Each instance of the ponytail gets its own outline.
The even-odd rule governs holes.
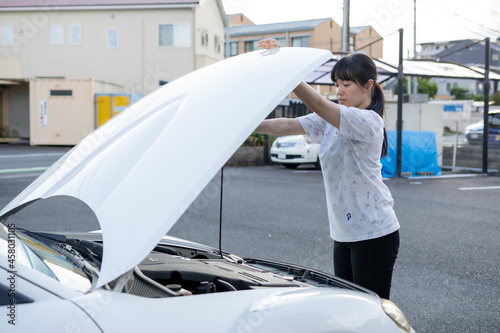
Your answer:
[[[382,88],[380,86],[377,82],[375,82],[372,90],[372,94],[371,103],[367,109],[375,111],[378,114],[384,119],[385,107],[385,99]],[[383,133],[384,137],[382,146],[381,157],[382,159],[388,155],[388,147],[387,136],[386,131],[384,126]]]
[[[374,81],[374,85],[372,89],[371,98],[371,104],[369,105],[367,109],[372,110],[379,114],[382,118],[384,116],[385,102],[385,98],[382,89],[378,83]]]

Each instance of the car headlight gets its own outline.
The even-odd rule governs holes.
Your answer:
[[[385,299],[381,299],[381,304],[384,311],[395,323],[395,324],[406,332],[410,333],[411,329],[411,328],[409,323],[402,311],[397,307],[397,305],[390,301]]]

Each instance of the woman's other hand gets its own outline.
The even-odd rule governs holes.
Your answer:
[[[268,39],[264,39],[260,40],[257,44],[257,47],[260,48],[267,49],[280,48],[280,46],[276,39],[272,38],[266,38]]]

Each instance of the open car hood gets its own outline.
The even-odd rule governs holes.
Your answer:
[[[96,215],[103,233],[104,255],[97,287],[110,282],[139,264],[169,230],[218,171],[265,117],[312,71],[331,57],[330,51],[308,48],[282,48],[247,53],[221,61],[191,73],[162,87],[140,100],[89,135],[38,178],[0,212],[1,220],[34,201],[54,196],[65,195],[80,199],[88,205]]]

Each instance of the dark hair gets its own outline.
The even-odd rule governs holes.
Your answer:
[[[371,78],[374,83],[371,94],[371,104],[366,108],[374,111],[384,119],[385,105],[385,100],[382,88],[380,86],[377,82],[377,67],[371,58],[364,54],[354,54],[341,58],[334,66],[331,73],[331,78],[334,83],[337,79],[349,81],[352,81],[361,86],[365,86]],[[388,150],[387,135],[384,127],[384,138],[382,148],[381,157],[387,156]]]

